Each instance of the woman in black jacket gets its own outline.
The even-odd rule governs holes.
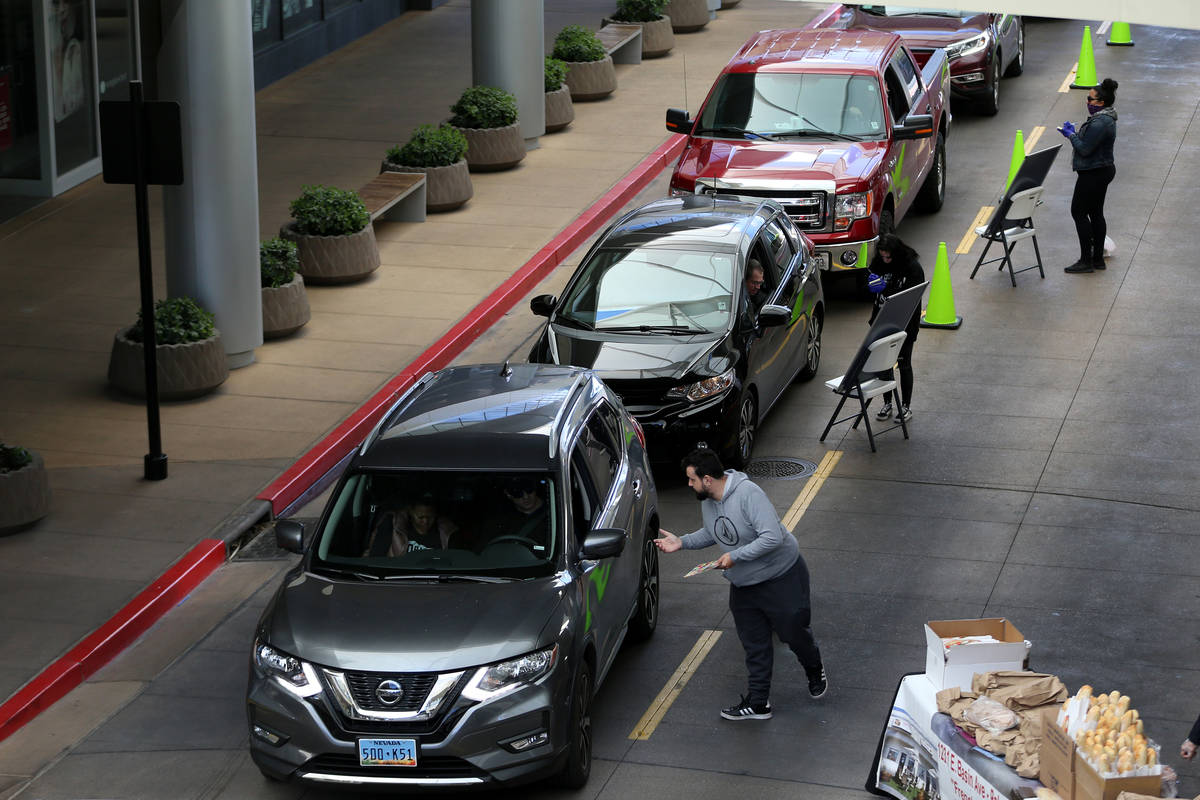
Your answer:
[[[1071,203],[1071,213],[1075,223],[1080,246],[1080,259],[1063,270],[1068,273],[1087,273],[1105,269],[1103,246],[1106,234],[1106,222],[1103,211],[1107,189],[1115,176],[1114,145],[1116,134],[1117,113],[1113,107],[1118,83],[1107,77],[1100,85],[1090,90],[1087,99],[1088,119],[1080,125],[1077,131],[1072,123],[1066,121],[1059,130],[1069,141],[1073,149],[1072,168],[1077,174],[1077,181]]]
[[[885,234],[878,240],[875,256],[868,267],[871,274],[868,285],[875,296],[869,323],[873,322],[889,296],[924,282],[925,278],[917,253],[893,234]],[[906,337],[898,356],[897,365],[900,377],[900,395],[898,404],[893,410],[893,404],[889,398],[876,416],[880,421],[889,418],[895,410],[897,420],[906,421],[912,417],[910,406],[913,387],[913,373],[911,363],[912,351],[919,331],[920,309],[919,303],[905,328]]]

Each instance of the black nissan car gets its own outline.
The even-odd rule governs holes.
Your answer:
[[[812,379],[819,364],[825,301],[811,243],[775,201],[750,202],[713,195],[695,195],[658,200],[634,210],[617,220],[590,249],[560,298],[541,294],[530,301],[533,312],[549,317],[544,331],[531,351],[530,361],[590,367],[615,391],[646,432],[651,456],[659,461],[701,444],[717,449],[730,466],[742,466],[750,459],[758,423],[795,378]]]

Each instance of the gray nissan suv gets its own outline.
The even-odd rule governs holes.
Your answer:
[[[571,788],[585,784],[591,765],[591,701],[624,639],[650,637],[658,614],[657,498],[639,425],[592,371],[568,367],[509,364],[455,367],[424,376],[393,406],[348,463],[306,546],[301,524],[286,520],[276,523],[277,542],[304,557],[287,575],[257,623],[246,694],[251,757],[266,777],[351,786],[465,788],[524,782],[554,776]]]

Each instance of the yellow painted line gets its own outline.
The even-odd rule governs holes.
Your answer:
[[[654,700],[628,737],[632,740],[648,740],[671,706],[722,633],[715,630],[706,630],[701,635],[694,646]]]
[[[795,526],[803,515],[815,496],[842,456],[842,451],[833,450],[826,453],[814,474],[810,477],[783,519],[783,526],[789,530],[793,530]]]
[[[1070,85],[1074,82],[1078,66],[1077,61],[1072,67],[1067,76],[1057,91],[1060,93],[1066,93],[1070,91]]]
[[[1033,149],[1036,143],[1045,130],[1045,126],[1036,126],[1031,132],[1030,136],[1025,141],[1025,150],[1026,154],[1033,152]]]
[[[970,224],[966,233],[958,245],[955,250],[955,254],[964,254],[968,253],[977,236],[975,229],[980,226],[986,224],[994,210],[993,206],[982,206],[975,219]]]

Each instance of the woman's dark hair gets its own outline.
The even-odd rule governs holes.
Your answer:
[[[1095,88],[1097,99],[1101,100],[1107,108],[1115,103],[1115,94],[1119,84],[1114,80],[1110,78],[1105,78],[1100,85]]]
[[[893,260],[901,262],[910,262],[916,259],[917,255],[915,250],[904,243],[899,237],[894,234],[888,233],[880,237],[876,246],[876,252],[883,251],[891,254]]]
[[[709,476],[715,478],[720,478],[724,476],[724,468],[717,454],[710,449],[704,448],[695,449],[681,460],[681,467],[685,472],[690,465],[698,477]]]

